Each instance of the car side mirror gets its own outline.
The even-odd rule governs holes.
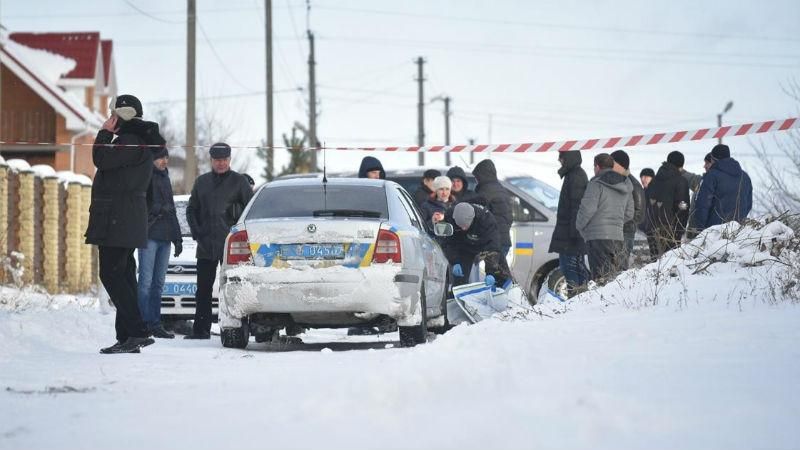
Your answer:
[[[452,224],[445,222],[439,222],[434,224],[434,235],[441,237],[448,237],[454,235],[454,230]]]

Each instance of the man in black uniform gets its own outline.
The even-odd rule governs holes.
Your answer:
[[[209,339],[212,316],[211,302],[213,286],[217,271],[217,266],[221,264],[224,251],[224,242],[231,228],[237,221],[244,208],[253,196],[252,188],[245,177],[230,169],[231,147],[224,143],[216,143],[210,149],[212,170],[198,177],[195,182],[186,211],[187,221],[190,227],[193,239],[197,240],[197,291],[195,295],[196,308],[192,334],[185,336],[185,339]]]
[[[473,264],[482,259],[485,263],[485,270],[487,275],[492,275],[498,284],[506,288],[508,283],[512,281],[512,276],[505,257],[501,252],[502,246],[499,238],[497,222],[491,212],[479,205],[462,202],[453,207],[450,217],[445,218],[458,229],[445,245],[445,251],[452,265],[452,272],[455,277],[454,285],[464,284],[468,281]]]
[[[97,169],[93,184],[88,226],[85,235],[87,244],[98,245],[100,278],[116,309],[115,327],[117,343],[99,351],[104,354],[121,353],[140,353],[140,348],[154,343],[143,321],[138,306],[136,265],[133,255],[134,249],[147,246],[148,218],[146,195],[151,179],[153,167],[152,153],[148,146],[155,148],[166,144],[159,132],[158,123],[142,121],[142,103],[133,95],[121,95],[116,99],[111,116],[98,133],[93,148],[93,161]]]

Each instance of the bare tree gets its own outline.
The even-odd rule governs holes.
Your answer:
[[[795,128],[783,134],[774,137],[774,148],[768,146],[762,142],[754,145],[754,150],[763,164],[760,169],[764,180],[761,184],[761,188],[754,191],[759,212],[772,214],[777,216],[788,212],[795,214],[800,210],[800,186],[797,182],[800,177],[800,134]],[[800,105],[800,81],[793,78],[783,90]],[[800,226],[797,215],[790,215],[789,220],[794,223],[787,224],[796,229]],[[775,148],[789,161],[788,165],[783,158],[775,158],[772,152]]]

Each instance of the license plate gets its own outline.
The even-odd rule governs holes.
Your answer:
[[[282,245],[280,251],[281,258],[286,259],[343,259],[345,251],[343,244],[299,244],[295,245]]]
[[[174,282],[172,283],[165,283],[162,291],[162,295],[167,296],[195,296],[197,289],[197,283],[178,283]]]

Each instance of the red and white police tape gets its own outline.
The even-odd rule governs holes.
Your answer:
[[[800,128],[800,118],[789,118],[782,120],[777,120],[694,130],[619,137],[512,144],[490,144],[437,146],[345,147],[321,147],[316,150],[382,151],[387,152],[470,153],[517,153],[580,150],[591,150],[610,149],[618,147],[632,147],[714,139],[749,135]],[[94,144],[74,143],[18,142],[0,141],[0,145],[75,146],[90,146]],[[265,148],[262,146],[249,146],[231,145],[232,148]],[[135,144],[129,145],[113,144],[119,147],[143,147]],[[209,145],[198,145],[190,147],[199,148],[209,148]],[[170,148],[180,147],[189,148],[190,146],[169,145]],[[273,146],[277,149],[285,149],[286,147]],[[161,145],[148,145],[153,148]]]
[[[784,120],[777,120],[687,131],[668,132],[646,135],[578,140],[555,141],[514,144],[431,146],[420,147],[416,146],[404,147],[333,147],[327,149],[338,150],[380,151],[393,152],[422,152],[437,153],[441,152],[514,153],[583,150],[589,150],[610,149],[618,147],[630,147],[712,139],[787,130],[793,128],[800,128],[800,118],[789,118]]]

